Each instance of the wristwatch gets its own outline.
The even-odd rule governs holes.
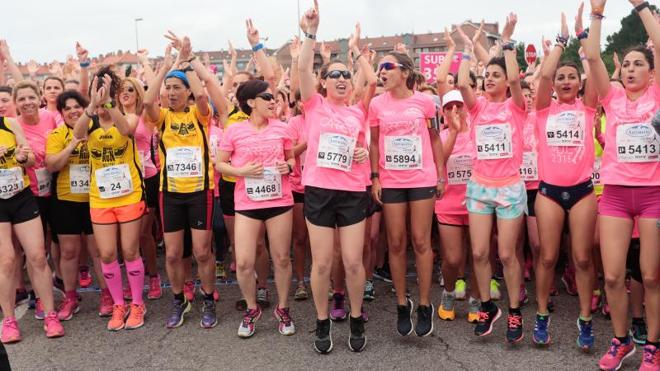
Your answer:
[[[102,105],[103,108],[107,109],[111,109],[116,107],[116,104],[114,100],[110,100],[112,101],[107,102]]]

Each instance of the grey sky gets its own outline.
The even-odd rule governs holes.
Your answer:
[[[88,48],[92,56],[116,50],[135,50],[135,17],[144,19],[138,26],[140,47],[149,49],[152,56],[162,55],[166,42],[162,35],[168,28],[180,35],[189,35],[195,50],[216,50],[226,48],[228,39],[237,47],[247,47],[244,18],[251,17],[263,37],[269,37],[265,44],[269,47],[277,47],[297,33],[297,0],[279,0],[275,1],[255,0],[242,1],[212,0],[164,1],[116,0],[109,2],[94,0],[39,0],[35,1],[3,0],[0,38],[7,39],[15,60],[24,62],[32,58],[40,62],[65,59],[68,54],[75,54],[74,44],[79,41]],[[500,21],[500,30],[508,11],[515,11],[520,17],[514,39],[539,44],[541,35],[554,38],[559,28],[560,11],[566,12],[572,34],[573,21],[579,2],[575,0],[451,0],[319,0],[321,17],[318,39],[336,39],[350,34],[356,21],[361,21],[363,36],[375,36],[407,33],[440,32],[444,27],[470,19],[477,21],[484,17],[489,22]],[[623,17],[631,12],[632,7],[627,0],[611,0],[607,5],[603,29],[603,37],[617,30]],[[301,13],[310,7],[313,0],[300,0]],[[584,22],[588,27],[590,7],[586,1]]]

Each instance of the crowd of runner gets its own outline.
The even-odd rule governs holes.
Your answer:
[[[365,301],[375,300],[374,277],[393,283],[397,312],[391,323],[400,335],[428,336],[434,332],[434,319],[455,320],[458,301],[467,300],[467,316],[476,336],[487,336],[504,313],[495,300],[506,306],[506,342],[517,343],[530,331],[532,342],[543,347],[552,343],[551,321],[557,264],[567,293],[579,297],[579,308],[558,318],[576,318],[576,345],[586,352],[607,339],[594,339],[592,316],[599,311],[611,318],[613,338],[598,367],[613,371],[641,345],[644,352],[640,370],[660,370],[660,68],[660,22],[645,0],[630,0],[648,34],[648,43],[624,51],[616,73],[610,77],[601,56],[601,26],[606,0],[591,0],[590,27],[583,25],[583,4],[578,7],[573,34],[563,13],[555,43],[545,42],[542,62],[522,74],[512,37],[518,20],[513,12],[507,16],[499,44],[487,51],[481,27],[471,39],[458,27],[462,51],[445,30],[446,57],[436,70],[435,83],[428,84],[403,44],[381,57],[360,43],[359,23],[348,41],[348,57],[333,61],[321,50],[325,63],[317,70],[313,67],[321,14],[317,2],[299,21],[304,37],[290,43],[291,67],[286,72],[265,51],[262,36],[250,19],[245,24],[257,73],[237,70],[235,50],[219,82],[206,59],[193,53],[190,39],[168,32],[164,59],[155,67],[141,50],[139,74],[110,66],[92,66],[86,48],[76,44],[78,80],[49,75],[43,82],[22,76],[5,41],[0,41],[1,80],[0,93],[0,306],[3,312],[1,343],[15,343],[23,339],[15,314],[16,305],[34,297],[34,317],[42,322],[47,338],[64,337],[64,323],[80,312],[78,287],[99,286],[98,316],[108,317],[107,330],[138,329],[148,320],[146,298],[153,301],[163,296],[157,247],[164,243],[164,266],[173,299],[166,326],[171,329],[182,326],[186,316],[199,318],[201,328],[217,326],[217,281],[234,272],[244,298],[235,304],[242,313],[237,336],[251,338],[264,311],[270,304],[268,286],[271,264],[277,294],[273,311],[282,336],[296,333],[290,299],[307,300],[310,292],[316,309],[315,351],[328,354],[333,348],[332,322],[349,319],[349,349],[359,352],[367,346]],[[533,327],[524,328],[520,307],[529,303],[524,283],[534,277],[537,310]],[[561,59],[571,37],[579,39],[581,66]],[[409,295],[407,272],[409,255],[415,258],[417,296]],[[439,298],[432,294],[434,266],[438,261],[443,288]],[[461,52],[457,75],[449,73],[453,56]],[[200,315],[190,313],[198,299],[202,303]],[[499,288],[500,274],[506,287],[504,299]],[[54,290],[63,292],[63,300],[56,304]],[[31,290],[26,289],[25,268]]]

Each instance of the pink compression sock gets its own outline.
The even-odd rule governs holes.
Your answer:
[[[139,257],[133,261],[125,261],[125,264],[127,272],[128,281],[131,289],[132,299],[132,304],[143,305],[143,297],[144,281],[145,273],[143,261],[141,257]]]
[[[115,305],[124,305],[122,281],[121,271],[117,260],[116,260],[108,264],[101,262],[103,275],[108,289],[109,290]]]

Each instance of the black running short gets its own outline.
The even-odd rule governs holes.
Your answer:
[[[381,199],[383,203],[403,203],[422,200],[430,199],[436,196],[437,192],[437,187],[421,187],[419,188],[383,188],[381,192]]]
[[[18,224],[29,221],[40,216],[39,207],[35,198],[28,186],[22,191],[8,199],[0,199],[0,223],[4,223],[8,222],[12,224]]]
[[[360,222],[366,219],[369,196],[366,191],[344,191],[319,188],[310,186],[305,186],[305,193],[304,214],[307,220],[314,225],[333,228],[349,226]]]
[[[164,232],[174,232],[182,230],[188,227],[201,230],[212,230],[213,201],[213,190],[207,190],[190,193],[176,193],[164,191],[160,193],[160,200],[161,220]]]

